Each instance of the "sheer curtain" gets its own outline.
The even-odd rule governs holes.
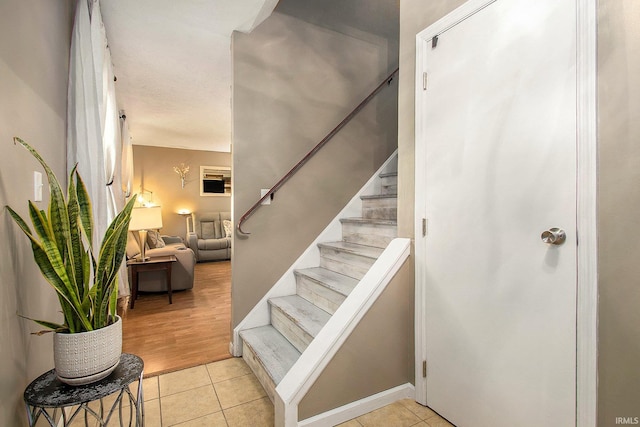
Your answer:
[[[71,47],[68,105],[68,124],[67,161],[69,171],[77,162],[79,171],[87,187],[92,200],[95,226],[93,244],[96,256],[99,249],[100,241],[109,224],[124,205],[120,172],[122,144],[115,91],[114,74],[104,26],[101,18],[99,0],[78,0]],[[129,296],[129,290],[126,270],[123,266],[119,275],[119,296]]]
[[[124,115],[124,113],[121,118],[121,129],[122,151],[122,156],[121,165],[122,169],[121,180],[122,190],[126,199],[132,195],[132,185],[134,173],[133,154],[132,144],[129,132],[128,124]]]

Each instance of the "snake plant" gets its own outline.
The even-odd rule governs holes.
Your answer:
[[[107,326],[115,321],[118,287],[118,273],[125,253],[128,227],[135,198],[134,196],[109,225],[105,233],[96,259],[92,246],[93,232],[92,206],[87,190],[75,166],[69,176],[66,198],[54,173],[37,151],[17,136],[13,143],[18,143],[28,150],[44,168],[50,189],[50,203],[46,212],[29,200],[29,214],[34,230],[11,208],[7,206],[8,211],[13,219],[30,240],[35,261],[46,280],[56,291],[64,318],[64,323],[60,324],[53,322],[32,319],[40,325],[57,332],[75,333],[95,330]]]

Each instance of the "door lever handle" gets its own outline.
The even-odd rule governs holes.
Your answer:
[[[566,235],[565,231],[559,228],[555,228],[555,227],[545,231],[541,234],[541,238],[544,243],[555,245],[562,245],[566,239]]]

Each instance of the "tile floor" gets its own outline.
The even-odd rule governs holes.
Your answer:
[[[221,361],[145,379],[143,385],[146,427],[167,427],[171,426],[190,427],[250,427],[273,426],[273,406],[259,383],[243,360],[239,358],[232,358]],[[452,425],[427,408],[420,405],[409,399],[405,399],[341,424],[340,427],[374,427],[378,426],[391,427],[451,427]]]

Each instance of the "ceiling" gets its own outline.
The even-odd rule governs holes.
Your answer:
[[[125,112],[134,144],[213,151],[229,152],[231,139],[231,35],[234,30],[249,32],[269,16],[279,0],[102,0],[101,10],[117,79],[116,88],[119,107]]]

